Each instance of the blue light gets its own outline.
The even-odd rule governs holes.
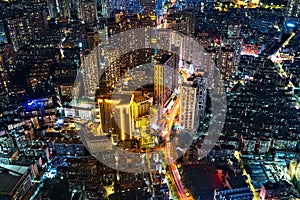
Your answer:
[[[58,122],[56,123],[60,125],[64,123],[64,119],[59,119],[56,121]]]
[[[286,23],[287,27],[294,28],[295,26],[295,24],[291,23],[287,23],[287,25]]]

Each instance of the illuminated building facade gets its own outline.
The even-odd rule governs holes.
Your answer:
[[[172,93],[172,71],[167,67],[163,65],[158,65],[157,63],[154,67],[154,89],[156,101],[156,104],[163,106],[171,95]]]
[[[62,17],[64,19],[70,19],[71,17],[71,0],[60,0],[59,3],[60,17]]]
[[[220,49],[219,60],[219,64],[221,75],[221,76],[223,79],[224,80],[229,81],[232,73],[234,69],[233,68],[234,53],[234,49],[233,48],[229,46],[225,46]]]
[[[4,55],[0,54],[0,105],[3,104],[3,105],[8,102],[9,86],[10,83],[9,78],[6,67],[5,66],[4,59]]]
[[[273,142],[269,139],[261,139],[259,142],[259,151],[260,153],[264,153],[269,152],[270,146],[271,148],[271,142]]]
[[[99,64],[97,63],[100,63],[100,53],[98,48],[96,48],[96,49],[88,54],[82,54],[81,57],[81,63],[82,63],[81,67],[83,79],[84,90],[84,94],[87,96],[94,98],[96,96],[94,96],[99,80]]]
[[[83,22],[88,23],[95,23],[97,20],[97,10],[96,1],[94,0],[81,0],[83,1],[79,1],[78,10],[78,16]]]
[[[142,12],[143,14],[147,14],[154,13],[156,6],[156,0],[143,0],[142,2],[141,0]]]
[[[8,40],[12,43],[15,51],[29,42],[29,40],[34,39],[45,31],[48,27],[48,23],[46,19],[45,9],[39,8],[40,9],[36,9],[33,11],[29,11],[24,13],[23,16],[11,18],[9,18],[6,20],[8,36]]]
[[[245,151],[249,152],[254,151],[255,151],[256,144],[256,140],[243,137],[243,141],[242,150]]]
[[[187,81],[182,84],[180,88],[180,121],[181,127],[182,127],[187,130],[192,130],[190,131],[196,130],[199,124],[201,118],[203,118],[205,114],[206,98],[207,83],[207,79],[206,78],[198,77],[190,77]]]
[[[171,95],[173,91],[177,88],[178,84],[178,69],[179,57],[178,55],[173,53],[174,54],[163,54],[163,55],[160,59],[159,64],[155,64],[154,69],[154,89],[156,101],[156,104],[163,106],[164,106],[166,102]]]
[[[295,190],[295,189],[290,183],[285,180],[279,180],[279,181],[274,183],[274,182],[269,181],[264,184],[263,185],[260,191],[260,199],[263,200],[282,199],[299,199],[299,195]]]
[[[228,26],[228,31],[227,35],[228,33],[228,38],[239,38],[240,36],[241,28],[241,24],[232,24]]]
[[[286,18],[292,18],[296,19],[298,18],[299,20],[300,14],[300,0],[289,0],[288,3],[288,4],[286,12]]]
[[[56,2],[55,0],[47,0],[47,4],[48,12],[50,19],[55,18],[56,16],[56,10],[55,6]]]
[[[225,81],[229,83],[230,79],[235,77],[235,76],[237,72],[237,68],[240,61],[241,51],[242,53],[243,40],[241,39],[226,39],[222,41],[223,46],[221,46],[219,54],[219,64],[221,75],[221,76]]]
[[[134,100],[136,104],[137,109],[137,113],[136,116],[138,117],[142,117],[148,115],[150,115],[150,109],[153,104],[153,98],[148,98],[143,96],[139,96],[134,99]]]
[[[133,105],[134,107],[133,100],[133,95],[121,95],[119,99],[118,97],[119,103],[115,108],[115,115],[114,113],[115,118],[118,123],[120,130],[120,136],[119,134],[120,140],[124,141],[126,139],[133,139],[133,136],[132,136],[134,129],[134,114]]]
[[[64,19],[70,19],[71,17],[71,1],[69,0],[47,0],[47,4],[48,12],[50,19],[51,19],[55,18],[60,17]]]
[[[122,11],[128,12],[129,13],[133,13],[138,14],[136,13],[141,13],[142,9],[141,8],[141,2],[140,2],[136,0],[97,0],[97,3],[101,9],[100,9],[101,11],[100,12],[103,18],[108,18],[113,17],[115,13]]]
[[[133,95],[121,95],[117,96],[117,95],[112,98],[104,97],[100,97],[98,100],[98,104],[100,112],[101,118],[102,130],[105,135],[110,135],[113,143],[116,144],[121,140],[132,139],[132,135],[134,130],[134,106]]]
[[[187,34],[191,34],[193,35],[195,31],[195,18],[194,14],[188,12],[183,14],[182,13],[178,13],[170,14],[167,19],[167,28]]]
[[[113,88],[119,80],[120,78],[120,66],[119,51],[118,47],[111,47],[107,48],[103,47],[105,48],[101,48],[101,68],[104,63],[105,73],[106,86],[109,88]]]
[[[291,179],[295,186],[299,191],[300,187],[300,162],[296,160],[291,160],[289,166],[289,172],[288,170]]]
[[[181,125],[184,129],[193,130],[194,130],[195,118],[196,110],[196,91],[197,89],[192,87],[189,85],[182,85],[180,95],[181,93],[181,98],[180,117]]]
[[[232,199],[237,199],[252,200],[254,196],[252,191],[251,191],[249,187],[242,187],[244,188],[239,188],[228,190],[215,190],[214,193],[214,198],[215,200]]]

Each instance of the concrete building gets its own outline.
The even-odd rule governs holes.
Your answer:
[[[41,35],[44,31],[48,29],[48,24],[46,18],[45,9],[41,8],[39,9],[35,9],[31,11],[25,11],[23,15],[21,16],[8,18],[6,21],[8,35],[8,39],[13,45],[15,51],[29,42],[29,40],[34,39],[39,35]]]
[[[96,1],[94,0],[81,0],[83,1],[79,1],[78,12],[78,18],[82,20],[85,23],[94,23],[96,22],[98,17],[97,14],[97,10]]]
[[[0,165],[0,180],[1,178],[0,187],[0,199],[2,200],[21,199],[25,199],[25,197],[32,186],[32,182],[29,167],[18,166],[16,165]]]
[[[206,78],[198,77],[190,77],[192,78],[188,78],[188,82],[183,83],[180,88],[180,121],[181,127],[187,130],[193,130],[197,129],[200,122],[200,120],[205,114],[206,98],[207,80]]]

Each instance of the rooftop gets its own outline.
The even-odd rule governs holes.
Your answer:
[[[12,191],[15,186],[19,181],[22,177],[22,175],[26,173],[28,169],[28,167],[13,165],[6,165],[0,164],[0,181],[1,179],[0,186],[0,192],[3,193],[8,193]]]

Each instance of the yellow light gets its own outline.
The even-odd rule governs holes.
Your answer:
[[[108,103],[115,104],[119,104],[120,102],[120,100],[115,100],[105,99],[105,102]]]

